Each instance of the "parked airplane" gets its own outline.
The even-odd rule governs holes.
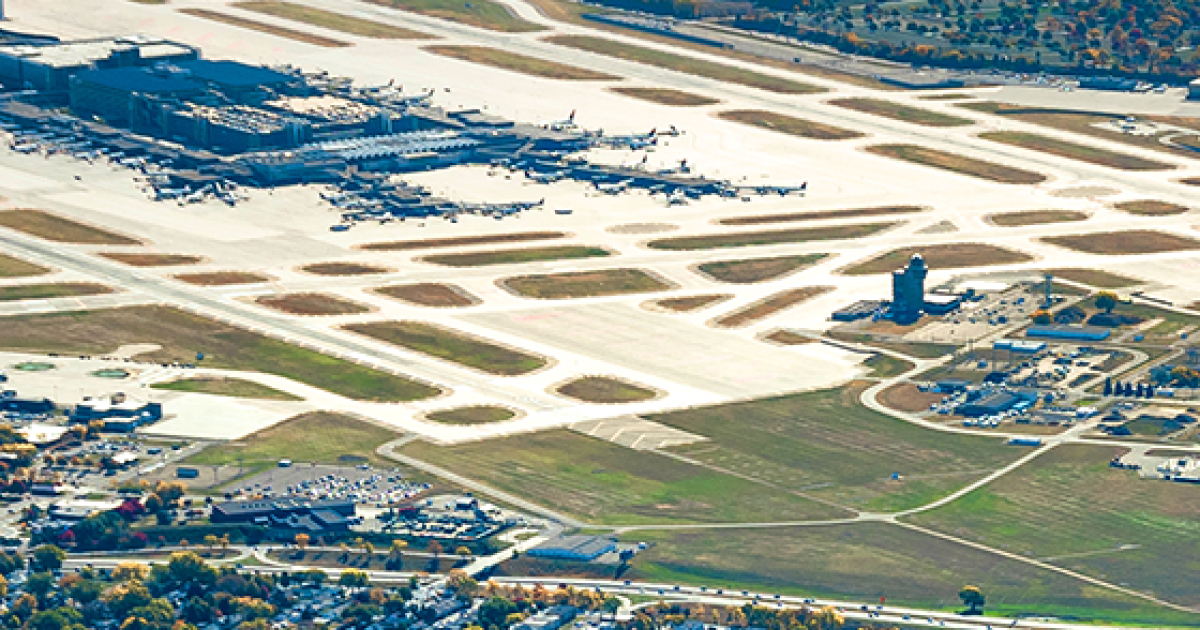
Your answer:
[[[562,179],[567,175],[567,171],[556,171],[545,173],[540,173],[532,172],[527,170],[525,173],[526,178],[536,183],[546,184],[558,181]]]
[[[542,126],[547,129],[554,131],[559,131],[572,130],[577,128],[575,121],[576,110],[572,110],[566,119],[544,123]]]
[[[792,193],[803,193],[806,191],[807,181],[798,186],[788,186],[760,185],[749,188],[760,195],[777,194],[781,196],[785,196]]]
[[[633,181],[632,179],[627,179],[616,182],[608,183],[596,183],[595,186],[596,190],[608,194],[614,195],[626,191]]]

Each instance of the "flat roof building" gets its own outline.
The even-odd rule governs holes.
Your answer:
[[[139,35],[121,37],[38,44],[25,43],[13,45],[0,46],[0,83],[12,89],[33,89],[45,91],[67,90],[71,76],[90,70],[145,66],[163,62],[183,62],[200,58],[198,50],[185,44]]]
[[[562,536],[548,541],[528,551],[527,554],[534,557],[543,557],[587,561],[591,561],[616,549],[616,541],[610,538],[594,536],[577,535]]]
[[[1111,335],[1110,329],[1093,326],[1056,324],[1030,326],[1025,333],[1026,337],[1036,337],[1062,339],[1098,341],[1106,339]]]

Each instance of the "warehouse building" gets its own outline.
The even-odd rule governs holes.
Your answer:
[[[1056,324],[1052,325],[1035,325],[1028,328],[1025,333],[1025,337],[1034,337],[1075,340],[1100,341],[1107,339],[1111,333],[1109,329],[1094,326]]]
[[[60,91],[69,89],[71,77],[88,71],[146,66],[162,63],[176,63],[199,59],[199,50],[188,45],[144,36],[127,36],[123,37],[37,44],[26,43],[0,46],[0,82],[8,89],[30,89],[42,91]]]
[[[617,547],[616,541],[611,538],[581,535],[563,536],[550,540],[527,552],[529,556],[584,561],[592,561],[607,553],[614,551]]]
[[[329,531],[347,531],[356,513],[355,505],[352,501],[339,499],[323,500],[313,500],[307,497],[295,496],[252,500],[223,502],[213,505],[210,518],[213,523],[248,523],[272,528],[295,529],[314,532]]]

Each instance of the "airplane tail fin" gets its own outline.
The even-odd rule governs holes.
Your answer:
[[[807,187],[807,181],[806,181],[801,184],[800,189],[801,191],[805,191]]]
[[[577,111],[573,109],[570,113],[567,120],[571,122],[574,122],[575,116]]]

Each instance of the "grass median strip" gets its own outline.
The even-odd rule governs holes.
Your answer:
[[[327,316],[357,314],[369,312],[370,308],[361,304],[333,295],[318,293],[290,293],[290,294],[259,296],[254,302],[288,314],[311,316]]]
[[[560,63],[510,52],[500,49],[483,46],[451,45],[435,45],[422,47],[426,51],[443,56],[534,76],[551,79],[579,81],[603,81],[622,80],[618,76]]]
[[[472,306],[482,301],[459,286],[439,283],[415,283],[413,284],[387,286],[378,288],[374,291],[391,298],[421,306],[440,308]]]
[[[566,233],[554,231],[539,231],[535,232],[520,232],[497,234],[415,240],[370,243],[356,246],[356,248],[366,251],[405,251],[430,248],[455,247],[463,246],[497,244],[532,241],[557,239],[567,237]]]
[[[323,276],[349,276],[368,275],[386,273],[392,270],[384,267],[359,263],[341,262],[328,262],[326,263],[315,263],[303,266],[301,270],[307,273]]]
[[[530,32],[544,30],[542,26],[520,19],[507,6],[492,0],[473,0],[466,2],[455,0],[365,0],[371,4],[403,10],[495,31],[506,32]]]
[[[1196,250],[1200,249],[1200,240],[1175,234],[1153,230],[1127,230],[1118,231],[1044,237],[1040,240],[1057,246],[1086,253],[1104,255],[1132,255]]]
[[[734,297],[732,294],[706,294],[699,295],[661,299],[650,302],[653,306],[671,312],[684,313],[699,310]]]
[[[906,161],[1005,184],[1035,184],[1043,182],[1047,179],[1044,175],[1020,169],[917,145],[901,144],[867,146],[866,151],[874,154]]]
[[[1130,171],[1151,171],[1173,169],[1173,165],[1066,141],[1031,133],[1004,131],[981,133],[979,137],[988,140],[1108,167]]]
[[[740,123],[794,136],[819,140],[843,140],[864,137],[863,133],[827,124],[763,110],[728,110],[716,114],[720,119]]]
[[[101,284],[82,282],[64,282],[60,283],[54,283],[0,286],[0,301],[14,301],[34,299],[44,299],[68,297],[77,297],[109,294],[115,292],[112,288]]]
[[[824,88],[805,83],[718,63],[706,61],[678,54],[628,44],[600,37],[580,35],[555,35],[544,39],[548,42],[590,52],[720,81],[786,94],[808,94],[826,92]]]
[[[202,286],[219,286],[263,283],[271,280],[268,276],[253,272],[231,271],[213,271],[174,275],[175,279],[191,284]]]
[[[91,245],[139,245],[143,243],[139,240],[118,234],[37,209],[13,209],[0,212],[0,226],[5,227],[47,240],[64,243]]]
[[[366,461],[371,463],[391,466],[395,463],[379,457],[374,452],[377,447],[400,436],[397,432],[346,415],[328,412],[311,412],[290,418],[280,423],[234,441],[213,445],[186,459],[183,463],[205,465],[276,466],[280,459],[286,458],[298,462],[311,462],[329,464],[341,464]]]
[[[829,101],[833,105],[861,112],[914,124],[933,127],[945,127],[962,126],[974,124],[972,120],[886,100],[867,98],[842,98]]]
[[[234,7],[295,21],[314,26],[325,28],[363,37],[379,39],[435,39],[434,36],[409,29],[297,4],[277,0],[267,1],[254,0],[232,3]]]
[[[751,324],[786,309],[820,295],[835,290],[833,286],[812,286],[792,289],[777,293],[757,302],[718,318],[713,322],[715,326],[723,328],[735,328]]]
[[[805,212],[723,218],[716,222],[722,225],[741,226],[834,219],[868,217],[915,213],[925,211],[926,207],[901,205],[902,206],[889,206],[841,209]]]
[[[456,363],[492,374],[504,376],[516,376],[538,370],[548,364],[547,359],[497,345],[469,335],[427,323],[411,321],[389,321],[345,325],[344,329],[440,359]]]
[[[991,214],[985,218],[996,225],[1003,227],[1015,227],[1066,222],[1082,221],[1088,219],[1089,215],[1083,212],[1066,210],[1033,210],[1031,211],[1021,211]]]
[[[422,257],[420,261],[450,267],[472,267],[533,262],[605,257],[612,255],[608,250],[599,247],[573,246],[559,246],[450,254],[441,254]]]
[[[738,232],[689,237],[677,237],[653,240],[646,245],[653,249],[679,251],[704,250],[726,248],[861,238],[875,234],[899,225],[899,222],[885,222],[782,230],[751,232]]]
[[[51,270],[42,266],[3,254],[0,254],[0,278],[10,278],[29,277],[48,274]]]
[[[804,254],[799,255],[733,260],[714,261],[698,265],[696,269],[703,274],[721,282],[740,284],[748,284],[776,279],[810,266],[827,257],[827,254]]]
[[[1023,252],[983,243],[952,243],[948,244],[915,246],[899,248],[854,264],[840,271],[847,275],[862,275],[880,273],[889,273],[906,265],[914,254],[921,254],[930,268],[937,269],[945,269],[1010,264],[1031,261],[1033,257]]]
[[[504,407],[485,405],[474,405],[430,412],[425,415],[425,419],[436,423],[452,425],[472,425],[485,424],[505,421],[516,417],[516,412]]]
[[[1144,281],[1102,270],[1078,268],[1047,269],[1045,272],[1064,279],[1099,288],[1123,288],[1145,284]]]
[[[123,345],[139,343],[157,343],[163,348],[138,357],[146,361],[195,363],[197,351],[204,353],[204,367],[263,372],[282,376],[358,400],[393,402],[424,399],[441,393],[439,389],[401,376],[379,371],[173,308],[157,306],[139,306],[112,309],[0,317],[0,348],[43,353],[56,352],[66,354],[106,354]]]
[[[1134,200],[1116,203],[1114,207],[1119,210],[1132,214],[1140,216],[1168,216],[1186,213],[1190,210],[1187,206],[1156,200],[1145,199],[1141,200]]]
[[[279,26],[207,9],[199,8],[185,8],[177,9],[180,13],[217,22],[236,27],[260,32],[301,42],[329,48],[348,47],[353,44],[339,40],[289,28]]]
[[[100,256],[134,267],[152,267],[181,266],[197,264],[204,260],[200,256],[180,254],[145,253],[123,252],[100,252]]]
[[[720,102],[720,100],[679,90],[664,88],[625,87],[609,88],[609,91],[626,96],[665,105],[687,107],[691,107],[711,105]]]
[[[552,274],[530,275],[508,278],[498,281],[500,285],[524,297],[543,299],[560,299],[607,296],[661,291],[673,288],[667,282],[645,271],[637,269],[610,269],[594,271],[571,272]]]
[[[304,399],[255,382],[242,379],[222,377],[198,377],[183,379],[151,385],[153,389],[243,398],[288,401],[299,401]]]
[[[554,393],[585,402],[600,404],[617,404],[639,402],[650,400],[656,397],[657,393],[652,389],[634,384],[617,378],[601,376],[587,376],[571,380],[555,388]]]

